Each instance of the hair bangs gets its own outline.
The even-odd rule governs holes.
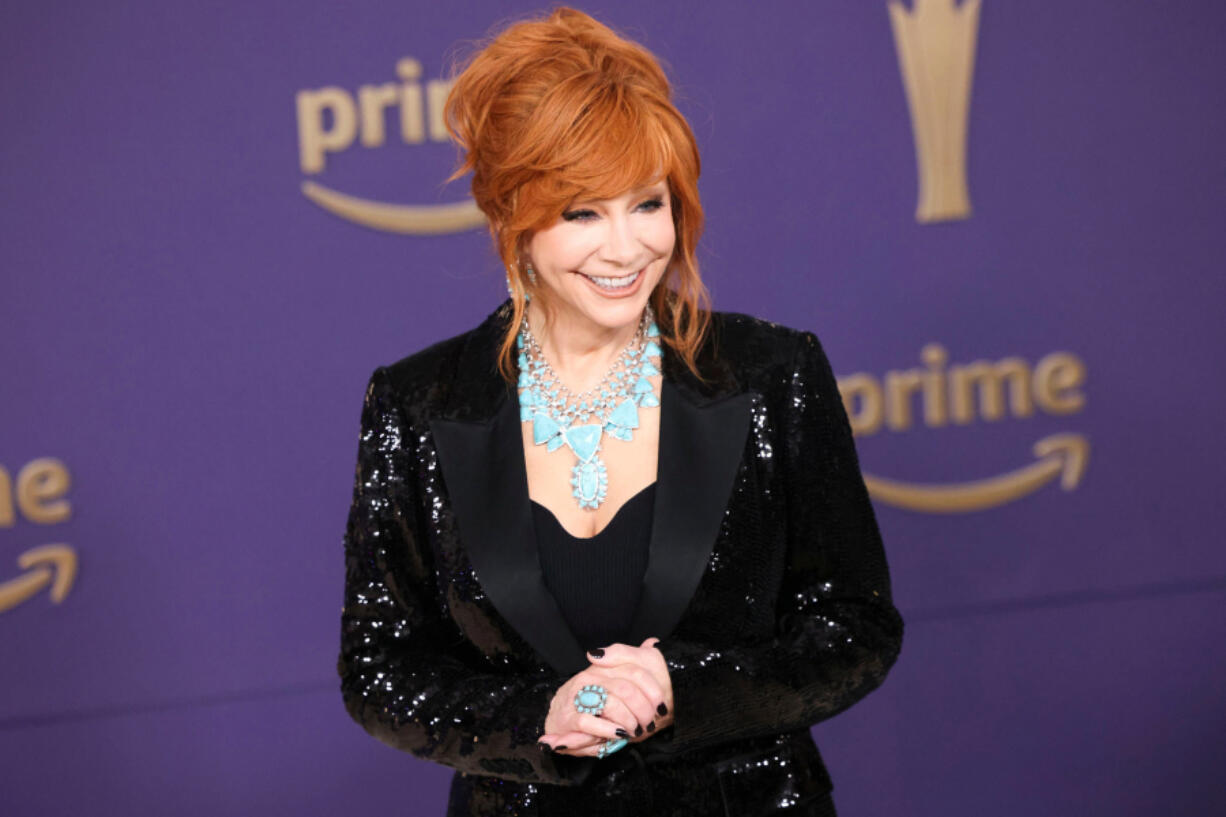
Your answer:
[[[633,103],[618,93],[612,105],[593,107],[574,130],[573,138],[568,140],[570,161],[558,171],[564,180],[561,186],[571,188],[571,199],[610,199],[660,180],[671,172],[674,162],[674,152],[665,127],[646,105]]]

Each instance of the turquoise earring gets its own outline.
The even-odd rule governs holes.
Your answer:
[[[535,271],[529,262],[524,262],[524,266],[528,281],[529,287],[535,287],[536,283],[536,278]],[[514,296],[510,271],[508,270],[506,277],[508,295]],[[524,293],[525,301],[531,300],[531,295],[528,291]]]

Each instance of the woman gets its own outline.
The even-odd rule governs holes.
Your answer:
[[[449,815],[834,815],[829,778],[808,727],[842,711],[880,685],[899,653],[904,624],[892,603],[886,560],[837,385],[817,336],[742,314],[710,311],[693,253],[703,222],[696,188],[700,161],[691,131],[671,102],[668,82],[653,56],[582,13],[563,8],[503,30],[466,65],[447,99],[447,122],[465,157],[452,179],[471,169],[473,196],[488,218],[512,294],[478,326],[373,372],[365,396],[355,489],[345,537],[347,570],[339,669],[346,709],[371,735],[392,746],[454,768]]]

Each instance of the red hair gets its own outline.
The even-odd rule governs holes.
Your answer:
[[[496,249],[510,277],[514,315],[500,349],[499,370],[508,381],[513,381],[514,340],[526,307],[525,282],[519,259],[531,233],[552,225],[575,198],[608,199],[666,177],[677,240],[671,261],[650,298],[663,339],[701,379],[694,360],[710,325],[710,296],[699,274],[695,251],[704,223],[697,187],[700,165],[696,141],[687,122],[672,103],[670,83],[654,55],[580,11],[560,6],[545,17],[516,22],[489,39],[463,66],[453,67],[455,79],[444,107],[445,126],[461,150],[462,160],[448,182],[472,169],[472,196],[487,218]]]

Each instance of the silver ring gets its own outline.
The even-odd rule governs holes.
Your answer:
[[[607,690],[601,685],[590,684],[583,687],[575,696],[574,703],[576,710],[581,713],[587,713],[598,715],[603,711],[607,698]]]

